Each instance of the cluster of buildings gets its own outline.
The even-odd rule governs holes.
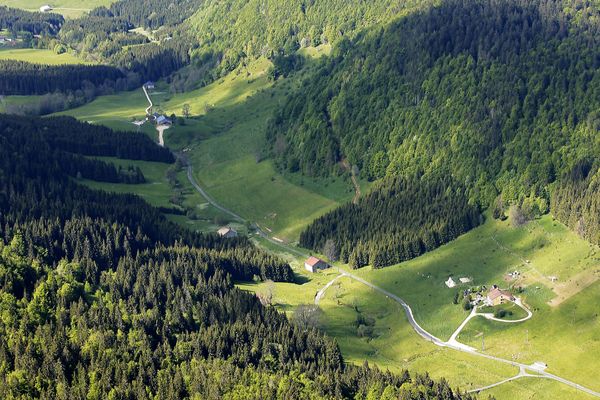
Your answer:
[[[471,303],[474,306],[482,304],[486,306],[495,306],[507,303],[508,302],[514,302],[516,299],[511,292],[507,290],[501,289],[496,285],[493,285],[487,293],[488,294],[483,293],[488,289],[484,286],[482,286],[480,291],[479,291],[473,295]],[[465,291],[465,295],[469,295],[468,291]]]

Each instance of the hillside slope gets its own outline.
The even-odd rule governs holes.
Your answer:
[[[276,113],[268,132],[274,156],[280,168],[312,175],[340,173],[338,163],[344,159],[357,166],[362,176],[372,179],[401,174],[449,174],[468,188],[470,199],[488,207],[496,198],[500,216],[507,203],[518,203],[530,216],[548,212],[552,185],[575,185],[593,175],[599,166],[600,142],[597,135],[600,125],[600,12],[593,1],[553,1],[465,2],[451,0],[433,8],[404,17],[384,27],[367,30],[353,40],[344,40],[334,49],[333,54]],[[582,195],[593,196],[598,192],[592,189],[578,189]]]

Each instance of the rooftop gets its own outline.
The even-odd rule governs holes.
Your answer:
[[[305,261],[305,264],[307,264],[311,266],[313,266],[320,262],[324,262],[324,261],[316,257],[312,256]]]

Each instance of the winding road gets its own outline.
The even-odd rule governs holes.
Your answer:
[[[536,377],[554,380],[596,397],[600,398],[600,393],[576,383],[545,371],[535,364],[528,365],[505,359],[480,352],[473,348],[457,341],[456,336],[471,318],[480,314],[472,312],[453,335],[450,340],[446,342],[438,338],[421,327],[415,318],[412,309],[402,298],[351,273],[340,268],[340,274],[317,293],[315,303],[319,302],[327,289],[338,279],[342,277],[348,277],[365,285],[393,300],[402,306],[406,314],[409,323],[418,335],[436,345],[480,357],[511,365],[520,369],[518,375],[490,385],[469,391],[475,393],[524,377]],[[190,183],[211,205],[241,222],[247,222],[247,220],[230,210],[222,206],[209,196],[194,178],[192,166],[187,162],[187,176]],[[256,229],[258,234],[273,244],[291,253],[301,257],[308,257],[309,255],[291,246],[273,239],[257,225]],[[530,371],[535,374],[527,373]]]

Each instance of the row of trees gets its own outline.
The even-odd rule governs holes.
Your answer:
[[[432,176],[415,177],[391,177],[377,184],[369,194],[359,200],[357,204],[349,203],[317,219],[300,234],[300,244],[305,247],[324,252],[331,259],[341,258],[355,269],[369,264],[377,268],[383,267],[416,257],[454,239],[463,233],[480,224],[481,216],[477,208],[469,205],[464,189],[451,179]]]
[[[0,92],[6,95],[27,95],[44,94],[59,91],[64,92],[80,90],[85,88],[86,84],[95,88],[105,86],[105,91],[110,87],[114,88],[118,81],[121,86],[125,83],[126,76],[122,71],[114,67],[101,65],[64,65],[50,66],[12,60],[0,60]]]
[[[118,1],[111,4],[109,8],[101,7],[92,10],[90,14],[105,17],[116,17],[124,19],[138,27],[142,27],[149,30],[156,30],[160,28],[175,26],[181,23],[195,12],[203,2],[199,0],[158,0],[130,1]]]
[[[47,13],[31,12],[19,9],[11,8],[4,6],[0,6],[0,29],[9,31],[14,34],[23,32],[27,32],[33,35],[56,35],[65,21],[62,15],[53,13]]]

